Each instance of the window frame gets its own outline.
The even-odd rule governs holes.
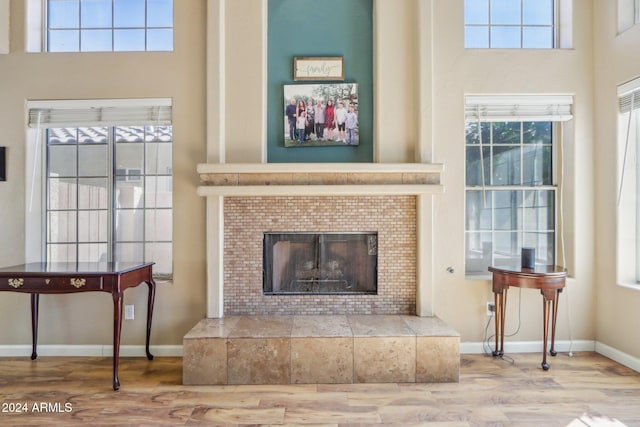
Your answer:
[[[541,49],[569,49],[573,48],[573,0],[554,0],[554,46],[551,48],[538,48]],[[467,47],[465,35],[463,43],[466,49],[480,50],[483,49],[502,49],[500,48],[483,47],[479,48]],[[466,22],[463,17],[463,31],[466,32]],[[532,48],[514,48],[512,49],[527,50]]]
[[[617,28],[618,34],[622,34],[629,29],[640,23],[640,0],[617,0]]]
[[[640,152],[640,77],[617,87],[619,104],[617,127],[617,166],[618,174],[616,193],[616,283],[620,286],[640,291],[640,162],[637,157]]]
[[[482,24],[468,24],[466,21],[466,13],[464,22],[465,34],[465,49],[555,49],[559,44],[559,9],[558,0],[553,0],[552,11],[553,15],[551,25],[533,24],[525,24],[523,21],[524,0],[520,0],[520,20],[519,24],[492,24],[491,12],[492,10],[492,3],[497,0],[487,0],[487,22]],[[552,38],[551,42],[551,46],[545,47],[524,47],[524,35],[525,29],[540,28],[547,28],[551,27]],[[504,47],[497,47],[492,45],[492,29],[497,27],[512,28],[519,28],[519,34],[518,46]],[[467,40],[466,33],[467,29],[476,27],[479,28],[487,28],[488,34],[488,45],[480,47],[471,47],[467,46]]]
[[[76,218],[81,211],[90,212],[106,211],[108,224],[104,232],[106,236],[107,257],[106,261],[114,261],[113,249],[124,240],[118,239],[114,223],[117,217],[128,209],[116,205],[115,192],[122,185],[138,185],[138,181],[126,180],[131,176],[119,173],[116,146],[120,144],[142,144],[142,156],[138,161],[143,162],[141,179],[151,183],[159,188],[165,185],[170,185],[170,197],[168,206],[159,204],[156,197],[150,205],[145,202],[142,208],[135,206],[141,212],[143,224],[150,214],[155,222],[159,211],[168,211],[169,219],[174,216],[173,195],[173,158],[166,168],[166,173],[147,169],[147,162],[151,161],[157,170],[159,158],[147,157],[155,153],[160,156],[161,144],[170,144],[162,149],[173,151],[173,139],[161,141],[158,133],[149,140],[147,133],[143,133],[142,141],[117,141],[116,128],[131,129],[133,123],[84,125],[64,123],[67,114],[91,121],[93,116],[84,112],[93,110],[89,105],[109,105],[103,111],[97,114],[111,120],[118,120],[119,115],[138,111],[147,115],[149,110],[158,107],[141,107],[144,105],[157,103],[169,108],[168,112],[158,115],[157,125],[149,123],[139,126],[146,131],[151,126],[160,126],[156,130],[168,129],[173,134],[170,116],[171,99],[144,100],[28,101],[30,127],[27,131],[27,185],[28,190],[26,217],[26,262],[45,262],[48,258],[48,216],[50,212],[63,211],[75,212]],[[47,137],[50,129],[72,129],[78,127],[83,129],[100,127],[107,129],[107,135],[103,144],[84,144],[85,147],[98,146],[106,146],[107,160],[105,161],[106,175],[96,174],[106,183],[107,199],[106,207],[83,209],[78,196],[75,207],[59,209],[52,208],[48,203],[49,180],[53,178],[49,170]],[[150,245],[161,244],[170,244],[172,253],[174,237],[159,240],[157,227],[152,230],[143,227],[140,238],[133,238],[143,251],[143,258],[148,258],[144,253]],[[173,280],[173,256],[170,252],[164,263],[167,271],[154,270],[154,277],[159,280]],[[34,123],[33,116],[39,117],[47,112],[47,106],[53,110],[62,105],[67,106],[71,113],[53,114],[43,120],[44,124]],[[86,177],[76,168],[74,176],[66,179],[75,179],[77,190],[81,191],[77,184],[83,179],[92,179],[96,177]],[[147,200],[158,193],[153,189],[147,188],[145,181],[141,197]],[[83,243],[78,233],[74,241],[69,243],[77,247]],[[80,139],[76,138],[75,148],[77,157],[80,153]],[[62,125],[48,123],[57,119]],[[119,106],[123,109],[119,113],[114,106]],[[156,151],[146,152],[147,147]],[[64,148],[64,144],[53,144]],[[169,227],[174,227],[171,219]],[[90,239],[86,243],[96,243]]]
[[[111,30],[111,50],[82,50],[81,41],[79,37],[78,42],[78,50],[50,51],[48,47],[48,36],[49,30],[47,5],[49,0],[25,0],[26,24],[26,52],[76,53],[81,53],[98,52],[102,53],[115,52],[172,52],[175,48],[175,2],[172,0],[172,23],[171,27],[160,27],[164,29],[171,29],[171,49],[155,50],[149,49],[147,43],[147,36],[148,30],[156,28],[147,26],[147,17],[145,12],[145,23],[144,27],[134,27],[145,32],[144,42],[145,46],[144,49],[122,50],[114,48],[114,30],[121,27],[113,27],[113,21],[111,27],[101,28]],[[100,29],[96,28],[83,27],[78,24],[78,31]],[[148,0],[144,0],[146,12]]]
[[[573,123],[573,112],[574,96],[570,94],[562,94],[548,95],[531,93],[517,94],[464,94],[464,127],[467,123],[488,122],[552,122],[552,137],[554,142],[551,157],[554,166],[551,170],[551,183],[556,189],[554,220],[555,236],[554,242],[555,248],[554,263],[560,263],[566,268],[570,268],[571,261],[575,257],[573,245],[565,246],[564,235],[572,230],[572,224],[564,224],[564,218],[565,214],[575,215],[575,207],[571,199],[563,200],[563,192],[567,181],[565,175],[567,171],[571,173],[574,169],[573,156],[567,154],[575,150]],[[463,258],[465,262],[465,278],[470,279],[487,279],[491,277],[488,271],[481,274],[466,274],[467,243],[465,238]],[[466,191],[467,187],[466,166],[465,167],[465,200],[464,204],[465,220],[464,230],[467,230],[466,220],[467,216]],[[467,139],[465,134],[464,146],[467,147]],[[570,180],[567,188],[571,187]],[[465,152],[465,166],[467,163]]]
[[[556,265],[559,253],[559,212],[560,206],[559,202],[560,192],[558,181],[559,138],[561,138],[557,122],[549,120],[551,127],[551,140],[550,144],[551,150],[551,183],[538,185],[523,184],[521,179],[521,184],[503,185],[495,185],[490,182],[478,185],[467,185],[467,158],[465,153],[465,200],[464,204],[465,220],[464,232],[465,236],[464,243],[465,253],[464,257],[465,269],[465,278],[470,280],[490,278],[489,271],[468,271],[468,239],[471,234],[491,233],[492,237],[491,265],[495,265],[495,254],[497,250],[495,240],[496,234],[517,233],[516,237],[520,244],[520,248],[525,245],[524,238],[527,233],[542,232],[552,234],[553,250],[553,264]],[[467,222],[468,196],[472,192],[480,192],[482,197],[492,197],[495,192],[520,192],[524,194],[516,208],[522,219],[521,229],[496,229],[495,222],[497,207],[491,203],[491,229],[480,229],[472,231],[467,229]],[[553,230],[527,230],[524,218],[526,207],[524,193],[529,192],[540,192],[540,191],[553,193],[551,200],[553,201],[552,214]],[[531,121],[525,120],[513,120],[506,123],[520,123],[520,139],[517,145],[522,148],[520,153],[521,177],[524,169],[522,160],[525,155],[524,149],[527,145],[523,138],[523,125]],[[491,153],[493,147],[514,146],[514,144],[491,143],[482,142],[482,148],[488,147]],[[491,155],[488,160],[491,165],[495,157]],[[465,140],[465,148],[477,144],[469,144]],[[465,127],[474,121],[465,120]],[[493,165],[488,175],[492,177]],[[492,124],[485,121],[480,124]],[[513,254],[519,257],[519,251]]]

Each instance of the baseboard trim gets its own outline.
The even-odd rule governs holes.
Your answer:
[[[111,357],[113,354],[113,345],[38,345],[37,351],[39,356],[64,356],[71,357],[75,356],[92,357]],[[5,345],[0,347],[0,357],[30,357],[32,348],[31,345]],[[150,351],[154,356],[163,357],[182,357],[182,345],[160,345],[158,346],[150,346]],[[145,347],[140,345],[124,345],[120,347],[120,357],[146,357]]]
[[[560,353],[587,351],[594,351],[635,371],[640,372],[640,358],[635,357],[600,342],[589,340],[565,341],[556,341],[556,350]],[[38,356],[58,356],[111,357],[113,353],[113,346],[109,345],[38,345]],[[542,341],[527,342],[505,342],[505,353],[530,353],[542,351]],[[0,357],[29,357],[31,353],[31,345],[0,345]],[[151,352],[154,356],[163,357],[183,357],[183,345],[160,345],[150,347]],[[487,347],[486,343],[478,342],[462,342],[460,346],[460,354],[484,354],[492,350],[495,343],[491,342],[491,350]],[[145,347],[138,345],[123,345],[120,349],[120,357],[145,357]]]
[[[637,372],[640,372],[640,358],[635,357],[600,342],[596,342],[595,351],[600,354],[629,368]]]
[[[564,340],[555,342],[555,350],[560,353],[564,352],[591,351],[596,351],[596,342],[591,340],[575,340],[573,341]],[[505,353],[526,353],[541,352],[543,348],[543,341],[510,342],[504,342],[504,347]],[[460,354],[481,354],[491,352],[495,346],[495,341],[491,341],[489,344],[480,342],[464,342],[460,344]]]

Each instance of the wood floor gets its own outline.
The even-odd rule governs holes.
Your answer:
[[[182,358],[157,358],[151,362],[143,358],[122,358],[120,365],[121,389],[116,392],[111,389],[111,358],[43,357],[34,363],[27,358],[0,358],[0,426],[27,425],[136,425],[206,426],[211,425],[366,425],[509,426],[549,426],[586,425],[576,420],[585,414],[603,421],[607,416],[629,426],[640,426],[640,374],[594,353],[577,353],[570,359],[565,353],[551,359],[551,370],[544,372],[540,367],[540,353],[508,355],[513,359],[496,359],[483,355],[461,355],[460,383],[434,384],[374,384],[251,386],[182,386]]]

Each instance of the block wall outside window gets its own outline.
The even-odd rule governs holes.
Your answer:
[[[149,261],[155,261],[154,274],[160,278],[169,278],[172,273],[172,126],[119,126],[115,127],[52,128],[46,130],[46,163],[47,167],[45,229],[45,259],[50,262]]]

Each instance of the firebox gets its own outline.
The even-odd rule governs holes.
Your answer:
[[[377,294],[377,271],[378,237],[377,232],[327,232],[323,233],[287,232],[265,232],[263,242],[263,291],[265,295],[334,294]]]

